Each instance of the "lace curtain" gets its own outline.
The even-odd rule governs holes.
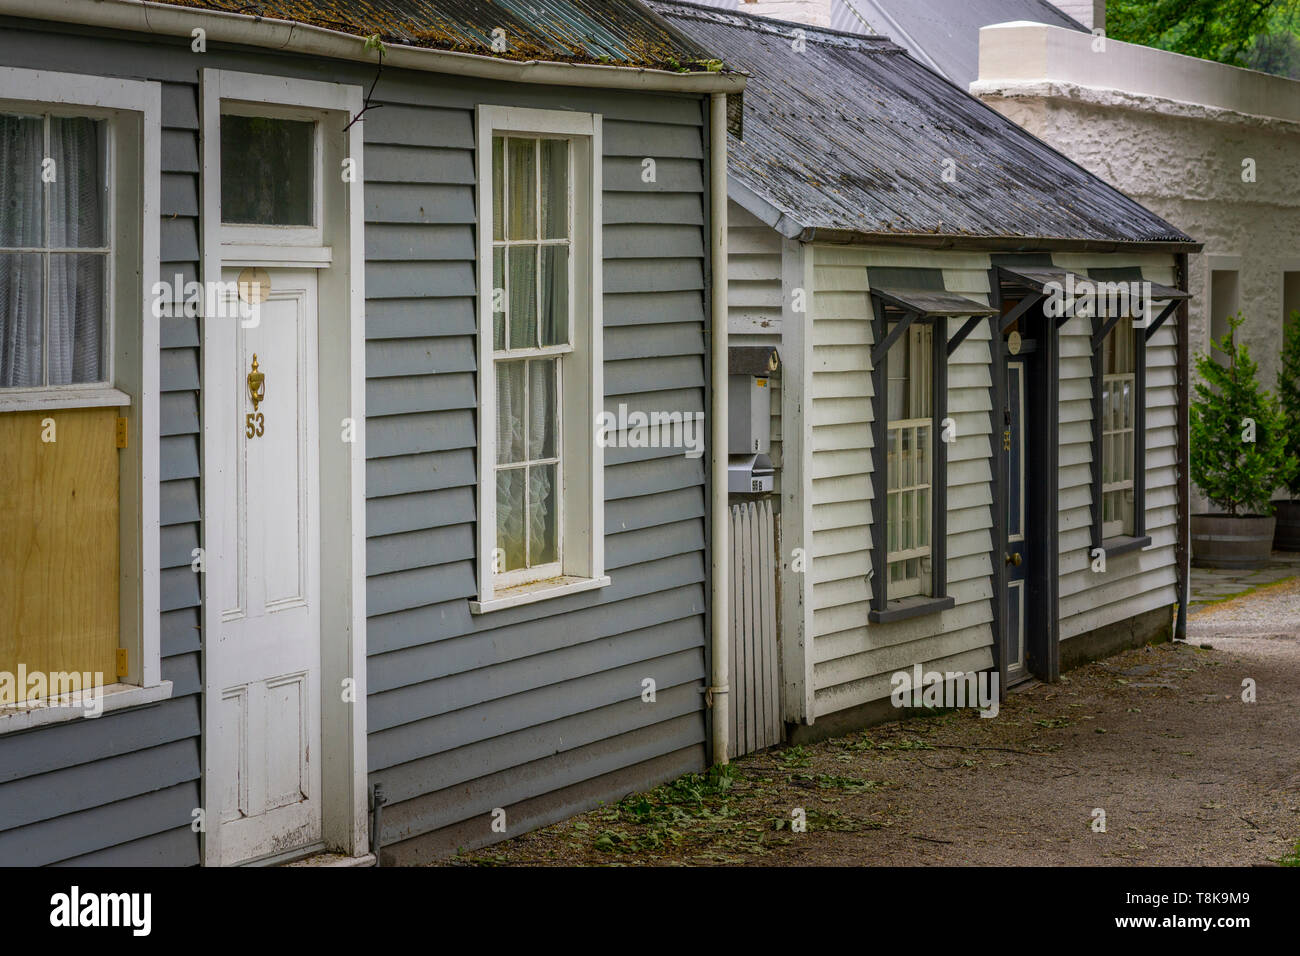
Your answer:
[[[98,382],[105,379],[104,330],[107,254],[102,252],[55,252],[51,249],[98,249],[108,245],[105,223],[105,123],[84,117],[37,117],[0,115],[0,282],[0,387],[27,387]],[[49,134],[49,156],[45,155],[46,126]]]
[[[525,464],[521,467],[497,468],[497,513],[498,545],[505,553],[504,571],[545,564],[557,559],[556,522],[556,465],[538,462],[557,457],[556,360],[543,360],[502,362],[497,364],[497,466]]]

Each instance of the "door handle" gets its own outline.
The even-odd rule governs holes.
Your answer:
[[[1009,553],[1005,555],[1005,560],[1006,564],[1019,567],[1023,560],[1022,555],[1018,552],[1014,553]]]

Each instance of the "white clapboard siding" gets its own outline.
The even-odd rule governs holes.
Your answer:
[[[731,644],[729,756],[734,757],[777,744],[782,740],[782,716],[780,712],[780,683],[778,658],[775,549],[772,498],[731,505],[731,559],[730,568]]]
[[[771,346],[780,352],[782,331],[781,240],[779,234],[734,202],[728,201],[728,329],[730,346]],[[779,497],[782,472],[781,407],[783,378],[779,372],[769,380],[771,411],[771,447],[769,455],[775,469],[774,494]]]
[[[1091,443],[1091,324],[1085,320],[1071,320],[1061,329],[1060,402],[1061,439],[1059,480],[1060,498],[1060,635],[1063,640],[1160,608],[1170,608],[1176,601],[1175,547],[1176,533],[1176,316],[1169,319],[1147,344],[1146,529],[1152,540],[1151,548],[1109,559],[1105,574],[1091,571],[1090,546],[1092,448]],[[1175,278],[1172,255],[1156,254],[1057,254],[1053,258],[1057,265],[1084,273],[1088,268],[1141,267],[1146,280],[1173,286]]]
[[[948,612],[885,625],[868,625],[872,498],[870,425],[874,415],[870,355],[872,341],[867,266],[941,267],[947,288],[986,302],[989,258],[982,254],[818,245],[812,249],[815,292],[810,312],[812,352],[809,418],[813,430],[809,467],[812,484],[812,532],[808,580],[811,585],[814,716],[821,716],[889,696],[891,673],[919,663],[942,670],[977,670],[992,667],[991,551],[991,510],[989,334],[986,324],[978,327],[951,358],[949,372],[949,413],[956,422],[957,440],[949,446],[948,591],[958,603]]]

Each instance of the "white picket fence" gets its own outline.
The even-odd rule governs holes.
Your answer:
[[[731,614],[730,735],[729,756],[734,757],[780,743],[783,731],[780,709],[780,671],[778,655],[775,544],[771,498],[731,505]]]

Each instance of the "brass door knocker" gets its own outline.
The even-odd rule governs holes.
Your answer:
[[[265,374],[260,371],[256,353],[253,354],[251,369],[247,376],[248,388],[254,411],[246,415],[246,437],[250,439],[264,435],[264,415],[257,411],[259,405],[265,398]]]

